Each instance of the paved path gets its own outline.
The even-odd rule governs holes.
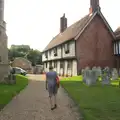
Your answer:
[[[29,84],[18,96],[14,97],[12,101],[0,112],[0,120],[79,120],[79,115],[76,108],[73,106],[72,102],[68,97],[62,88],[59,89],[58,96],[58,108],[53,111],[50,110],[50,107],[48,99],[48,94],[46,90],[45,89],[45,82],[41,79],[45,79],[39,75],[29,75],[29,78],[32,79]]]

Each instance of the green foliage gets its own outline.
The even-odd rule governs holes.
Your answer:
[[[26,56],[28,60],[29,60],[33,63],[33,67],[35,64],[41,64],[42,62],[42,56],[40,51],[36,50],[30,50]]]
[[[112,84],[108,86],[102,86],[100,82],[96,83],[98,84],[94,86],[86,86],[82,81],[82,76],[78,76],[74,77],[64,78],[60,81],[62,86],[66,89],[69,94],[78,105],[82,113],[85,120],[119,120],[120,118],[120,94],[119,81],[117,80],[112,82]]]
[[[31,49],[30,46],[26,45],[11,45],[11,47],[12,48],[8,49],[8,52],[9,60],[12,61],[17,57],[22,57],[27,59],[32,62],[33,65],[40,64],[42,64],[42,56],[40,51]]]
[[[0,109],[4,107],[11,99],[23,89],[27,86],[25,85],[28,85],[28,78],[24,76],[20,75],[16,75],[16,84],[14,85],[10,85],[0,84]]]

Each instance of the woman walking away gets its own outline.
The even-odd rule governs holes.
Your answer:
[[[46,73],[46,90],[48,90],[49,94],[51,109],[51,110],[55,110],[53,109],[57,108],[56,97],[59,85],[59,81],[58,83],[59,79],[56,72],[54,70],[53,72],[53,67],[51,66],[50,65],[49,72]],[[54,107],[53,104],[53,99],[54,101]]]

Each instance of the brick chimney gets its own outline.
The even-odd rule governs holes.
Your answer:
[[[95,13],[95,12],[100,10],[99,1],[100,0],[90,0],[90,5],[89,14]]]
[[[65,12],[62,17],[60,19],[60,31],[61,33],[64,32],[64,31],[67,27],[67,18],[65,16]]]

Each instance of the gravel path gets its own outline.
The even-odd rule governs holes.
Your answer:
[[[58,108],[52,111],[51,112],[50,107],[48,99],[48,94],[46,90],[45,89],[45,83],[42,76],[34,75],[30,75],[29,78],[32,79],[29,84],[24,90],[20,92],[20,94],[13,98],[13,100],[7,105],[4,108],[0,113],[0,120],[79,120],[80,118],[80,116],[78,112],[77,113],[77,109],[73,104],[71,100],[64,91],[63,88],[60,88],[58,94]],[[40,79],[42,80],[39,80]]]

